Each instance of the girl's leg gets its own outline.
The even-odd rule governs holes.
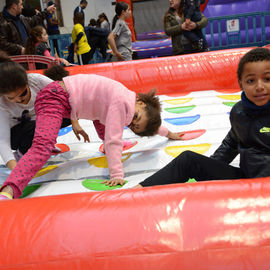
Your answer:
[[[148,178],[139,184],[144,187],[148,186],[169,184],[176,183],[183,183],[189,180],[189,178],[194,178],[198,181],[212,180],[233,179],[237,179],[243,177],[242,173],[240,169],[229,165],[220,161],[189,151],[185,151],[178,156],[168,164],[164,167]]]
[[[34,136],[35,130],[35,121],[26,121],[28,122],[21,123],[11,128],[11,148],[14,150],[20,149],[18,150],[23,154],[25,154],[28,150],[31,147]],[[70,125],[71,123],[70,119],[66,118],[64,118],[62,122],[61,128],[65,127]]]
[[[37,97],[35,106],[36,110],[36,124],[35,133],[31,148],[28,151],[20,160],[4,183],[1,189],[7,186],[11,186],[14,193],[14,198],[18,198],[27,184],[43,166],[49,158],[56,142],[56,139],[62,122],[63,116],[68,116],[70,112],[70,107],[68,101],[68,94],[60,87],[59,89],[55,88],[51,88],[51,84],[46,87],[46,91],[43,89],[41,94]],[[57,85],[57,82],[52,84]]]

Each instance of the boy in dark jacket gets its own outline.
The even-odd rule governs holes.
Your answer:
[[[231,128],[227,135],[219,147],[211,157],[207,157],[190,151],[186,151],[182,153],[163,168],[136,186],[139,187],[177,183],[183,183],[189,180],[189,178],[194,178],[198,181],[265,177],[270,176],[270,50],[263,48],[257,48],[250,51],[243,56],[239,63],[237,73],[239,85],[242,91],[241,100],[232,109],[230,115]],[[240,155],[240,168],[229,165],[238,154]]]

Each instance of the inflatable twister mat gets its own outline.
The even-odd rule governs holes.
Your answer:
[[[230,111],[233,105],[240,100],[240,92],[234,91],[224,93],[212,90],[208,91],[197,91],[186,94],[168,96],[164,95],[159,96],[162,103],[162,117],[163,125],[173,132],[183,132],[182,140],[176,141],[169,140],[158,135],[151,137],[141,138],[137,136],[126,127],[123,134],[123,140],[129,140],[128,146],[123,149],[122,155],[122,159],[126,182],[124,186],[108,187],[101,182],[109,178],[108,166],[106,156],[103,151],[102,141],[98,137],[95,131],[92,121],[84,120],[80,120],[81,125],[89,135],[91,143],[79,142],[75,136],[70,126],[60,130],[57,142],[57,148],[59,152],[53,153],[51,157],[48,161],[26,188],[22,197],[32,197],[57,194],[62,194],[93,191],[108,190],[118,188],[129,188],[136,185],[150,175],[164,166],[183,151],[190,150],[204,155],[209,156],[215,151],[229,130],[230,126],[229,117]],[[2,163],[0,170],[0,185],[4,182],[10,172]],[[234,160],[233,165],[238,166],[238,160]]]

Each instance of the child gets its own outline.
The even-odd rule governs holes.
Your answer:
[[[72,41],[74,45],[74,49],[73,47],[74,53],[76,53],[77,54],[79,65],[84,65],[89,63],[93,56],[93,53],[90,53],[91,49],[91,48],[88,42],[87,37],[84,30],[83,24],[84,18],[82,13],[79,12],[75,13],[75,14],[73,19],[74,25],[72,32]]]
[[[100,28],[101,28],[109,32],[110,32],[110,24],[107,17],[105,13],[100,13],[102,14],[99,14],[98,18],[100,22]]]
[[[0,138],[0,154],[7,167],[11,170],[15,167],[19,158],[28,151],[32,144],[35,128],[35,117],[34,103],[38,92],[43,88],[53,81],[50,79],[40,74],[31,73],[26,74],[24,69],[20,67],[15,79],[11,76],[4,79],[4,81],[0,82],[0,88],[7,85],[10,91],[7,95],[1,95],[0,100],[0,119],[1,123]],[[1,52],[0,57],[0,63],[13,63],[7,56],[5,57]],[[71,124],[69,119],[64,119],[62,126],[62,128]],[[17,95],[17,91],[12,90],[19,90],[19,95]],[[17,150],[14,154],[12,150]]]
[[[159,134],[172,139],[180,139],[179,133],[171,133],[164,127],[159,128],[161,123],[160,112],[160,104],[158,98],[154,96],[154,91],[147,94],[139,94],[136,100],[136,94],[129,90],[120,83],[111,79],[105,77],[92,74],[79,74],[77,75],[65,77],[62,82],[54,82],[45,87],[38,93],[35,104],[36,116],[36,124],[35,135],[31,147],[28,151],[20,160],[3,185],[2,191],[10,197],[18,198],[24,188],[37,172],[46,162],[49,158],[56,142],[56,141],[63,117],[71,117],[73,130],[77,137],[83,136],[84,140],[89,142],[89,137],[78,123],[78,119],[85,119],[94,120],[99,136],[103,138],[107,157],[111,180],[105,182],[111,185],[124,184],[121,159],[122,155],[122,135],[125,124],[135,133],[142,136],[150,136],[156,134],[159,129]],[[0,81],[7,77],[11,77],[15,83],[21,67],[15,63],[8,63],[4,65],[0,63]],[[5,96],[13,95],[19,96],[24,92],[25,86],[20,85],[11,89],[7,86],[1,84],[0,93]],[[2,199],[8,197],[0,196]]]
[[[48,35],[44,27],[40,26],[36,26],[31,30],[28,40],[27,38],[25,54],[36,55],[40,55],[49,57],[55,59],[50,53],[50,49],[47,44],[48,40]],[[69,62],[65,59],[61,58],[56,58],[62,63],[66,66],[68,66]],[[39,67],[43,68],[45,67],[41,66]]]
[[[231,128],[227,135],[219,147],[211,157],[207,157],[190,151],[185,151],[160,170],[135,187],[142,187],[156,185],[161,185],[175,183],[184,183],[190,178],[194,178],[198,181],[225,179],[254,178],[270,176],[270,77],[270,50],[263,48],[257,48],[250,51],[243,56],[239,63],[237,73],[239,85],[242,91],[241,101],[234,105],[230,114]],[[229,165],[238,154],[240,154],[240,168]]]
[[[125,61],[132,60],[132,45],[131,32],[128,26],[125,21],[125,20],[129,18],[131,14],[128,4],[127,4],[123,2],[118,2],[116,5],[115,10],[116,14],[113,20],[112,28],[112,32],[110,33],[108,37],[108,41],[114,54],[120,62],[121,61]]]
[[[195,23],[201,20],[202,18],[201,12],[200,9],[200,0],[183,0],[184,2],[184,12],[185,24],[189,25],[191,21],[195,22]],[[207,43],[203,34],[201,30],[196,28],[195,30],[187,31],[183,31],[183,35],[191,41],[195,48],[199,50],[203,50],[207,51],[208,49]]]

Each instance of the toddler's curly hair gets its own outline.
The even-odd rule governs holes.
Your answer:
[[[142,136],[151,136],[156,135],[161,124],[161,115],[160,117],[161,109],[161,105],[159,99],[155,94],[156,94],[156,89],[154,89],[146,93],[139,93],[137,96],[137,101],[141,101],[145,103],[146,105],[145,109],[148,120],[148,122],[144,131],[140,133],[137,133],[137,135]]]

